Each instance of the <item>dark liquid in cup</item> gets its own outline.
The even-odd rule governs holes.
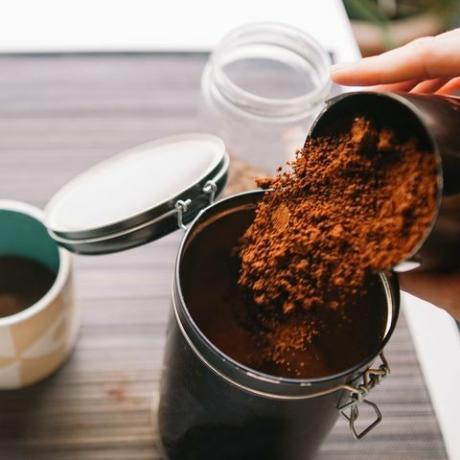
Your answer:
[[[56,276],[49,268],[42,264],[28,258],[13,256],[0,256],[0,317],[4,317],[12,315],[30,307],[40,299],[48,292],[55,280]]]
[[[387,304],[383,286],[378,275],[368,280],[367,294],[340,312],[325,308],[316,313],[322,325],[321,333],[313,338],[311,342],[300,350],[287,349],[278,352],[276,360],[266,354],[266,344],[261,344],[259,332],[261,325],[251,320],[247,313],[255,307],[237,284],[239,264],[235,251],[239,238],[253,219],[253,209],[243,208],[229,212],[196,228],[187,245],[183,260],[181,279],[185,301],[196,324],[211,342],[227,355],[242,364],[265,373],[281,377],[312,378],[335,374],[349,368],[376,354],[383,339],[387,317]]]

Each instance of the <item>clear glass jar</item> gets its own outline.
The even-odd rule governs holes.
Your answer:
[[[211,55],[202,75],[202,84],[204,128],[215,133],[223,138],[231,155],[271,173],[280,165],[293,158],[295,150],[303,146],[309,127],[330,92],[331,84],[329,70],[330,58],[327,52],[307,33],[287,25],[275,23],[252,23],[235,29],[225,37]]]

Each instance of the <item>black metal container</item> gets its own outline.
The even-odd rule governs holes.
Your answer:
[[[425,269],[441,268],[446,269],[460,267],[460,98],[434,95],[422,95],[403,93],[382,93],[363,91],[340,95],[327,101],[326,105],[313,124],[309,136],[315,137],[332,135],[349,130],[352,120],[357,116],[364,116],[375,121],[378,125],[390,128],[402,138],[414,138],[425,148],[432,151],[437,158],[439,191],[437,215],[425,236],[411,256],[412,264],[406,264],[407,268],[419,267]]]
[[[245,367],[224,354],[200,330],[185,300],[182,285],[189,273],[183,270],[187,255],[186,248],[190,241],[207,223],[230,213],[255,206],[264,192],[256,191],[234,196],[213,204],[200,213],[185,234],[177,257],[173,289],[173,313],[170,318],[161,387],[158,420],[159,435],[167,458],[175,460],[216,458],[220,460],[269,459],[297,460],[311,458],[334,424],[341,410],[350,409],[350,426],[356,437],[361,437],[381,420],[380,411],[373,403],[365,399],[369,390],[390,371],[381,352],[392,334],[399,313],[399,289],[396,277],[380,274],[381,289],[379,293],[387,309],[385,330],[382,341],[374,353],[352,367],[335,375],[307,380],[280,378]],[[358,415],[357,404],[364,401],[375,410],[375,421],[361,433],[357,433],[354,423]],[[380,353],[382,362],[377,369],[369,369]],[[207,260],[201,270],[213,270],[212,261]],[[215,305],[217,315],[220,307]]]

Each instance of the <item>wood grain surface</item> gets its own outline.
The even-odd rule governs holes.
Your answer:
[[[7,460],[38,459],[56,460],[71,459],[151,460],[159,458],[150,412],[152,395],[158,390],[175,252],[181,235],[177,232],[155,243],[119,254],[93,257],[75,257],[77,299],[81,312],[81,333],[74,353],[59,372],[40,384],[24,390],[0,393],[0,458]],[[80,171],[122,149],[165,135],[200,128],[200,120],[197,114],[200,76],[206,57],[200,54],[140,55],[0,56],[0,197],[21,200],[42,207],[57,189]],[[363,441],[354,441],[344,421],[339,421],[318,456],[320,460],[393,459],[433,460],[446,458],[442,439],[405,322],[402,316],[386,353],[394,372],[371,396],[383,411],[384,422]]]

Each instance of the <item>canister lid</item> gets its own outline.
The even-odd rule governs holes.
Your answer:
[[[86,254],[99,254],[115,252],[147,243],[171,232],[193,219],[199,211],[211,203],[225,184],[229,161],[223,140],[210,134],[193,133],[170,137],[144,144],[122,152],[92,167],[63,186],[50,201],[45,210],[45,222],[52,237],[61,245],[74,252]]]

